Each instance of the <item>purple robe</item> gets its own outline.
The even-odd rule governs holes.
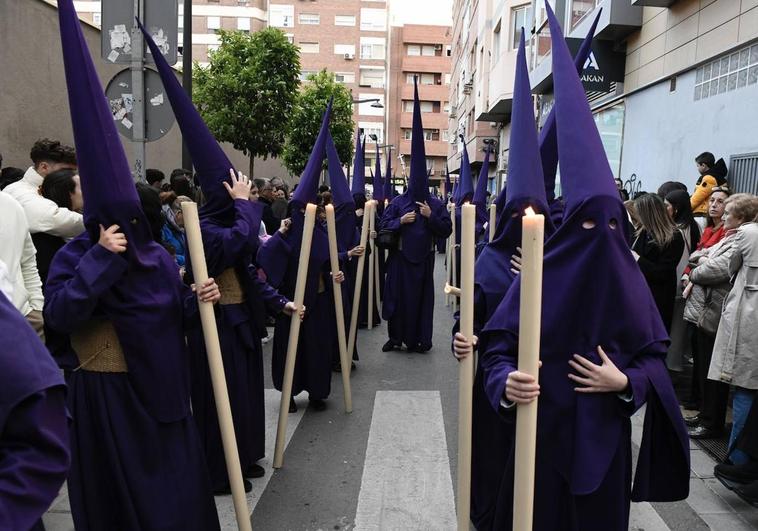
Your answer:
[[[333,297],[326,230],[318,221],[315,226],[307,276],[304,300],[306,314],[301,324],[292,390],[292,397],[306,390],[311,400],[328,398],[331,388],[331,367],[339,355],[338,350],[334,301]],[[257,256],[258,262],[266,273],[269,282],[285,296],[291,299],[294,295],[302,234],[302,213],[294,211],[292,228],[285,234],[278,232],[262,245]],[[281,391],[288,343],[291,317],[279,314],[276,319],[272,358],[272,377],[275,388]]]
[[[70,462],[68,418],[65,403],[66,389],[60,371],[44,346],[23,317],[4,295],[0,293],[0,390],[0,529],[27,531],[35,525],[56,497],[68,473]]]
[[[261,222],[261,207],[249,200],[234,200],[234,219],[232,223],[210,217],[201,219],[201,229],[209,276],[216,277],[228,268],[234,268],[244,293],[245,302],[240,304],[218,304],[215,312],[241,467],[243,475],[249,477],[253,466],[265,453],[265,423],[264,380],[261,338],[265,330],[267,311],[273,314],[280,312],[288,301],[260,279],[250,264],[258,246],[258,232]],[[191,391],[194,417],[197,422],[214,491],[228,488],[229,482],[202,329],[195,329],[188,332],[188,344],[191,354]]]
[[[419,208],[408,194],[403,194],[388,205],[379,224],[379,229],[400,232],[400,248],[390,252],[386,262],[386,274],[383,305],[383,316],[388,322],[389,339],[397,346],[405,344],[408,349],[429,350],[432,345],[434,297],[433,271],[435,258],[434,251],[434,242],[436,238],[449,236],[452,231],[452,223],[445,206],[433,196],[426,199],[432,211],[428,219],[419,214]],[[416,220],[410,224],[401,225],[400,219],[404,213],[416,212]]]
[[[173,260],[167,252],[153,252],[151,256],[159,262],[153,271],[138,270],[136,278],[130,261],[91,242],[86,232],[70,242],[58,252],[52,264],[48,280],[45,313],[46,323],[60,332],[70,334],[94,319],[110,319],[121,341],[129,373],[94,372],[83,369],[70,372],[68,405],[74,420],[71,439],[72,465],[68,485],[72,514],[77,530],[119,529],[124,530],[174,529],[201,530],[219,529],[215,505],[196,427],[189,408],[189,368],[184,336],[185,322],[197,324],[195,296],[181,283]],[[154,282],[160,286],[142,306],[122,295],[118,286],[128,286],[140,278],[149,285]],[[166,379],[155,382],[132,369],[147,359],[160,360],[160,370],[167,374]],[[155,407],[155,397],[164,397],[174,408]],[[121,313],[112,311],[116,302],[126,305]],[[121,328],[133,319],[135,328]]]

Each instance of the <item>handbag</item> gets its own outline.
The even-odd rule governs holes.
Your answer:
[[[388,250],[394,250],[398,249],[399,245],[399,240],[400,236],[398,231],[386,230],[387,229],[379,231],[375,239],[375,244],[379,249]]]

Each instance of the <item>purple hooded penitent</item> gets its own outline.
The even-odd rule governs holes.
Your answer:
[[[229,172],[233,167],[230,161],[217,142],[176,77],[174,70],[170,67],[145,28],[139,24],[153,57],[167,95],[182,133],[183,138],[192,156],[192,161],[198,176],[205,200],[200,212],[201,218],[213,218],[223,224],[231,224],[234,219],[234,208],[233,201],[222,183],[227,182],[231,184]]]
[[[78,158],[87,230],[58,251],[51,265],[46,288],[45,321],[52,328],[64,334],[89,334],[95,326],[112,324],[123,354],[126,372],[103,372],[89,363],[97,354],[79,350],[79,355],[88,356],[79,369],[69,373],[69,406],[74,420],[71,439],[72,463],[67,486],[76,529],[146,528],[170,521],[178,528],[218,529],[218,520],[198,434],[190,412],[189,367],[184,327],[196,310],[194,295],[180,280],[176,264],[168,252],[155,241],[140,204],[115,125],[86,44],[72,0],[58,0],[61,38],[71,117]],[[116,254],[98,244],[99,227],[117,224],[128,240],[126,252]],[[169,498],[156,496],[155,492],[173,492]]]
[[[362,143],[360,136],[361,131],[360,127],[357,131],[356,136],[355,151],[353,165],[353,174],[351,184],[351,192],[354,198],[357,196],[363,196],[365,199],[365,137]]]
[[[594,514],[575,513],[578,529],[587,529],[585,518],[607,523],[607,528],[627,528],[629,501],[627,492],[630,442],[628,417],[646,401],[648,406],[633,495],[634,500],[671,501],[687,497],[689,481],[688,440],[664,362],[669,339],[647,285],[628,247],[626,213],[617,193],[611,171],[581,83],[550,5],[546,5],[553,45],[552,54],[558,148],[566,210],[565,219],[546,244],[544,257],[540,384],[535,509],[535,530],[553,529],[568,516],[564,511],[554,511],[549,508],[572,507],[571,496],[593,495],[601,485],[608,485],[596,504],[586,501]],[[485,373],[485,387],[492,407],[499,410],[508,374],[517,368],[520,285],[514,282],[482,333],[488,345],[481,362]],[[571,355],[578,354],[597,364],[602,363],[596,351],[599,344],[628,379],[632,402],[623,402],[616,393],[581,394],[574,390],[577,385],[567,377]]]
[[[399,248],[390,251],[386,264],[386,277],[383,306],[383,317],[388,321],[389,343],[392,348],[405,344],[410,350],[427,351],[431,347],[434,299],[433,273],[434,263],[433,242],[438,238],[446,238],[451,233],[452,223],[444,205],[429,193],[423,130],[418,92],[417,79],[414,79],[414,104],[412,128],[410,178],[407,191],[393,200],[385,210],[377,230],[391,231],[399,236]],[[415,212],[414,222],[401,223],[402,216]],[[425,204],[429,206],[430,213],[427,218],[421,214],[421,207]]]
[[[446,164],[445,173],[445,187],[444,202],[447,204],[453,192],[451,182],[450,176],[449,169]]]

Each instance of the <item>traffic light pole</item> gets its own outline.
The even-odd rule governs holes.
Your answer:
[[[133,117],[132,139],[134,162],[133,178],[137,181],[145,181],[146,150],[145,105],[144,98],[145,94],[144,79],[144,40],[135,19],[131,32],[131,74]],[[144,3],[140,0],[134,0],[134,16],[144,22]]]

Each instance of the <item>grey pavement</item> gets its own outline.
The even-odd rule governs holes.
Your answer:
[[[454,529],[448,517],[454,504],[456,469],[457,367],[449,351],[452,310],[443,301],[444,256],[437,255],[436,275],[434,348],[427,354],[383,353],[380,348],[386,340],[386,324],[358,333],[360,361],[352,376],[353,414],[345,415],[340,374],[333,374],[331,395],[326,412],[309,411],[305,394],[296,398],[301,410],[290,418],[289,438],[283,468],[254,481],[254,490],[248,498],[253,509],[252,520],[254,530]],[[758,510],[745,503],[713,477],[714,462],[704,451],[692,446],[691,494],[685,502],[633,504],[630,529],[643,531],[688,530],[740,531],[758,529]],[[48,531],[70,531],[72,527],[65,491],[44,518]],[[278,404],[278,392],[267,391],[267,441],[272,447]],[[217,503],[224,530],[235,528],[229,497],[218,497]],[[641,412],[633,418],[633,447],[639,446],[643,416]],[[270,366],[271,342],[264,346],[266,368]],[[409,406],[397,408],[399,397]],[[273,387],[268,373],[266,387]],[[444,515],[434,521],[430,515]],[[392,446],[395,440],[402,453]]]

